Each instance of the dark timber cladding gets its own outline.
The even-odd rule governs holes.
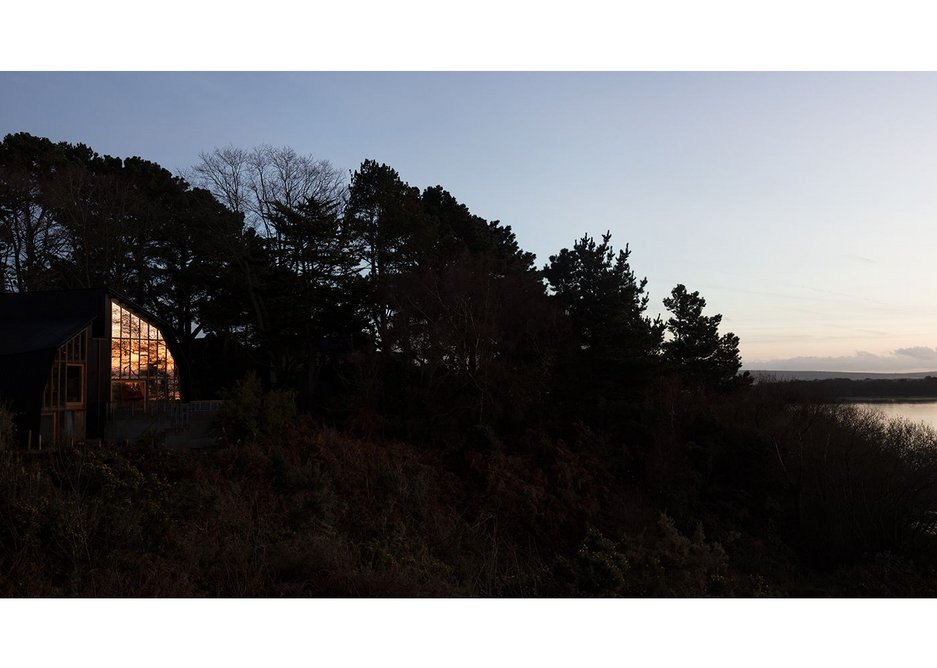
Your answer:
[[[141,412],[157,410],[160,406],[180,400],[179,350],[168,326],[115,291],[107,289],[77,290],[0,294],[0,399],[13,411],[19,439],[25,443],[62,443],[102,437],[109,416],[122,410]]]

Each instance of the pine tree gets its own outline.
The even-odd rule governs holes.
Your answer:
[[[559,254],[550,257],[550,263],[544,269],[544,274],[556,298],[560,301],[570,318],[584,350],[591,350],[595,356],[608,362],[643,359],[656,356],[662,339],[662,325],[644,315],[650,298],[646,292],[646,278],[638,280],[629,264],[630,250],[627,246],[616,254],[610,242],[611,234],[607,232],[598,244],[592,236],[585,235],[573,245],[573,249],[562,249]]]
[[[663,300],[665,307],[673,314],[666,324],[670,337],[663,345],[664,360],[692,384],[707,386],[718,386],[727,384],[736,376],[741,366],[738,336],[730,332],[720,336],[718,331],[723,315],[704,316],[702,312],[706,305],[705,299],[697,292],[689,293],[684,285],[679,284],[672,291],[670,297]]]

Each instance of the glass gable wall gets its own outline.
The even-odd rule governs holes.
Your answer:
[[[139,316],[112,300],[111,305],[111,401],[120,404],[130,404],[145,405],[151,402],[176,400],[180,398],[178,376],[175,362],[160,331]]]

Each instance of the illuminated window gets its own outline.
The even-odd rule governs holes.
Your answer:
[[[112,300],[111,321],[111,400],[117,402],[135,402],[176,400],[180,398],[176,366],[159,329]]]

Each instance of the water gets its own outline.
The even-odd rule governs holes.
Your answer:
[[[923,422],[937,430],[937,400],[908,401],[869,400],[849,402],[855,406],[871,407],[881,411],[888,417],[900,417],[915,422]]]

